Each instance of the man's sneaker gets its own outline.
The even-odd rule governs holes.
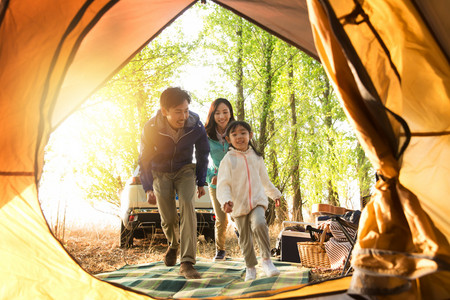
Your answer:
[[[224,261],[226,258],[226,254],[225,250],[218,250],[215,257],[214,256],[214,261]]]
[[[169,247],[165,253],[164,262],[166,266],[173,266],[176,264],[178,253],[178,249],[173,249]]]
[[[254,267],[248,267],[247,266],[246,271],[245,281],[255,280],[256,278],[256,268]]]
[[[276,276],[280,274],[280,272],[274,265],[271,259],[263,259],[262,262],[262,268],[266,275],[266,276],[271,277]]]

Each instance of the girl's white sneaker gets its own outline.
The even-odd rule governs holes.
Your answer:
[[[254,267],[248,267],[247,266],[246,271],[245,281],[255,280],[256,278],[256,268]]]
[[[276,276],[280,274],[280,272],[274,265],[271,259],[263,259],[262,262],[262,268],[265,273],[268,277],[271,277]]]

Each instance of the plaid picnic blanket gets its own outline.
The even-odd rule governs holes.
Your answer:
[[[251,293],[266,291],[308,283],[309,279],[309,269],[302,268],[300,264],[274,261],[275,266],[280,270],[281,274],[275,277],[266,277],[258,264],[257,269],[257,280],[244,282],[245,272],[245,264],[243,259],[230,259],[216,263],[206,259],[198,258],[195,267],[202,275],[202,279],[195,279],[187,280],[178,274],[179,270],[179,264],[172,267],[166,267],[162,261],[147,264],[135,265],[127,265],[115,271],[95,275],[100,279],[109,282],[114,282],[141,292],[153,297],[170,298],[201,298],[219,296],[238,296]]]

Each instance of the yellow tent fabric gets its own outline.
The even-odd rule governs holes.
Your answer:
[[[450,153],[450,55],[449,22],[445,12],[450,11],[450,3],[445,0],[376,0],[354,1],[322,0],[270,0],[252,1],[220,0],[215,2],[231,10],[321,60],[338,93],[343,106],[369,158],[379,174],[376,194],[363,212],[353,263],[356,270],[350,289],[355,293],[366,294],[380,293],[385,288],[413,287],[403,294],[413,299],[449,299],[450,232],[449,209],[446,200],[449,194]],[[90,299],[137,299],[149,297],[101,281],[82,270],[53,236],[45,222],[38,201],[38,184],[43,165],[43,150],[51,132],[90,95],[131,59],[137,52],[177,17],[197,1],[187,0],[68,0],[63,2],[20,0],[1,0],[0,6],[0,168],[0,299],[70,299],[74,297]],[[276,299],[298,297],[303,293],[296,289],[278,293]],[[349,286],[346,280],[337,281],[336,286],[323,284],[336,291]]]
[[[363,292],[367,288],[383,290],[406,287],[409,283],[397,278],[415,279],[442,269],[431,277],[440,282],[450,283],[449,268],[450,259],[449,232],[448,206],[445,200],[450,191],[448,180],[450,149],[450,67],[447,59],[409,1],[386,1],[365,1],[359,5],[353,2],[329,1],[328,5],[320,6],[316,1],[309,1],[312,24],[319,54],[328,73],[335,83],[347,114],[353,122],[360,141],[382,180],[377,181],[375,196],[363,211],[359,231],[359,236],[352,263],[357,271],[353,276],[352,290]],[[429,287],[430,280],[425,276],[423,283],[415,282],[412,294],[421,295],[426,299],[445,299],[450,297],[450,291],[436,286]],[[392,134],[377,125],[371,113],[365,109],[371,105],[381,107],[381,103],[388,112]],[[397,155],[405,140],[405,136],[411,137],[411,141],[401,157]],[[343,50],[345,42],[351,42],[354,46]],[[396,144],[390,142],[389,133],[394,135]],[[400,116],[407,123],[401,124],[396,116]]]

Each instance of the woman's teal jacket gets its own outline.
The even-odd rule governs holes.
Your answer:
[[[223,145],[218,141],[212,139],[208,137],[208,141],[210,146],[210,155],[212,163],[213,164],[208,167],[207,173],[206,180],[211,188],[216,188],[216,186],[212,184],[211,185],[212,177],[217,176],[218,169],[221,161],[227,152],[228,150],[229,144],[225,141],[224,145]]]

